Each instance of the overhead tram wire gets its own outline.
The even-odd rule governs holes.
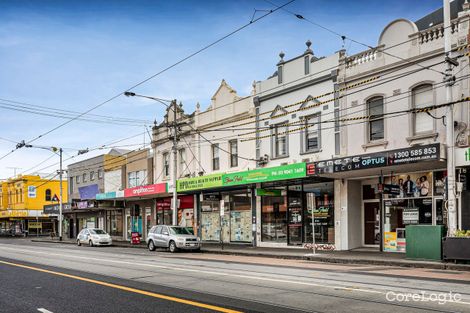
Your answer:
[[[429,106],[421,108],[413,108],[406,110],[387,112],[381,114],[360,116],[348,118],[340,118],[339,121],[341,122],[363,120],[369,120],[373,118],[375,119],[382,118],[399,114],[420,113],[425,113],[437,109],[462,102],[466,102],[470,101],[470,97],[465,97],[461,99],[442,104]],[[256,140],[264,138],[268,138],[274,136],[275,134],[268,135],[257,137],[245,138],[241,140],[242,142]],[[278,133],[278,135],[289,134],[289,133],[305,129],[307,127],[301,127],[296,129],[290,130],[284,132]],[[324,121],[327,123],[332,123],[337,121]]]
[[[425,69],[420,68],[403,73],[397,75],[391,78],[387,78],[387,81],[379,82],[377,84],[353,91],[349,93],[345,94],[326,100],[318,102],[311,106],[302,108],[302,110],[310,109],[324,104],[329,103],[347,96],[370,89],[410,75],[414,74]],[[229,128],[253,124],[257,122],[268,120],[273,117],[263,118],[256,120],[256,116],[252,116],[250,117],[245,117],[232,122],[238,122],[250,119],[255,119],[255,120],[234,125],[228,126]],[[297,105],[300,105],[309,101],[309,98],[294,102],[280,107],[284,109]],[[259,114],[259,116],[266,115],[275,111],[277,108]],[[430,66],[435,66],[440,64],[445,61],[440,61]],[[219,123],[214,126],[219,126],[224,125],[224,123]],[[299,110],[290,111],[286,114],[292,113],[298,111]],[[283,116],[281,115],[276,115],[274,117]],[[312,100],[316,98],[312,96]],[[328,114],[335,113],[333,112],[327,113]]]
[[[259,21],[288,5],[296,0],[291,0],[275,9],[271,10],[257,18],[253,19],[249,22],[241,26],[227,34],[207,45],[194,52],[174,63],[168,66],[160,71],[137,83],[132,86],[124,91],[119,93],[104,101],[94,106],[82,113],[70,119],[35,137],[27,142],[27,145],[47,135],[64,126],[81,117],[106,104],[116,99],[121,96],[124,92],[128,92],[162,74],[195,56],[228,38]],[[1,160],[18,149],[14,149],[3,156],[0,159]]]
[[[245,128],[245,130],[254,129],[255,131],[243,134],[235,134],[222,137],[214,138],[211,140],[214,142],[221,140],[225,141],[229,139],[236,139],[243,135],[256,133],[257,127]],[[388,104],[401,100],[406,99],[412,97],[411,91],[407,91],[405,96],[391,100],[387,101]],[[348,116],[359,113],[367,111],[367,108],[364,108],[357,110],[344,115],[342,117]],[[322,127],[322,130],[331,129],[338,127],[346,127],[352,124],[340,125],[328,128]],[[457,78],[456,82],[469,78],[470,74]],[[433,86],[433,90],[440,88],[445,87],[444,83],[438,83],[443,85],[441,86]],[[270,125],[265,127],[260,127],[264,129],[261,131],[270,130]],[[287,125],[287,126],[291,125],[298,124],[296,121],[292,123],[281,124],[283,125]],[[391,95],[393,96],[384,97],[384,99],[389,99],[400,95]],[[228,131],[224,128],[222,129],[213,129],[213,131]],[[366,101],[363,103],[356,106],[361,107],[366,105]],[[328,123],[337,121],[333,119],[328,121]],[[348,107],[347,109],[354,109],[354,107]],[[318,123],[313,123],[308,125],[314,125]],[[204,132],[211,132],[208,130]],[[200,142],[204,142],[201,139]]]
[[[40,105],[23,102],[8,99],[0,98],[0,102],[7,103],[11,106],[31,110],[40,110],[45,112],[49,112],[53,114],[58,114],[77,115],[81,113],[79,112],[70,110],[66,110],[57,108]],[[114,122],[132,123],[141,124],[151,124],[152,121],[140,119],[135,119],[122,117],[118,117],[94,114],[87,114],[87,118],[92,118],[103,119],[108,120]]]

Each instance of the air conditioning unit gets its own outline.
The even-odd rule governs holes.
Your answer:
[[[258,159],[258,164],[261,165],[265,165],[267,164],[269,160],[269,157],[266,153],[264,156],[260,157],[259,161]]]

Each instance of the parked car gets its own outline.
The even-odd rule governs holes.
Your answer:
[[[196,236],[193,233],[189,228],[177,226],[158,225],[151,228],[148,234],[146,241],[149,250],[154,251],[157,247],[164,248],[168,248],[172,253],[177,251],[178,249],[187,250],[200,251],[200,239]]]
[[[85,228],[78,234],[77,239],[77,245],[79,246],[82,244],[87,244],[90,246],[95,246],[112,245],[112,239],[110,235],[103,230],[102,229],[94,228]]]

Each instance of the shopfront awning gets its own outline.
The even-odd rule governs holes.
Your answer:
[[[392,173],[402,173],[424,171],[443,169],[446,167],[445,150],[440,144],[425,145],[386,151],[368,154],[359,155],[309,163],[307,165],[307,175],[324,177],[336,179],[362,178],[382,175],[386,176]]]

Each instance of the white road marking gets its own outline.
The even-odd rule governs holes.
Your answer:
[[[39,308],[37,309],[39,312],[46,313],[53,313],[53,312],[48,310],[44,308]]]
[[[180,271],[201,273],[205,274],[241,278],[274,282],[286,283],[298,285],[322,287],[336,290],[353,291],[357,291],[367,293],[381,294],[386,295],[388,291],[387,292],[360,288],[356,287],[347,287],[307,282],[296,281],[283,279],[272,278],[260,276],[236,274],[217,272],[171,266],[167,266],[134,262],[122,261],[110,259],[96,258],[74,255],[69,255],[57,253],[53,253],[20,249],[8,247],[4,247],[4,249],[16,251],[20,251],[26,253],[30,253],[45,254],[49,256],[53,255],[67,258],[91,260],[97,261],[130,265],[134,266],[138,265],[174,271],[176,270]],[[447,302],[458,304],[470,305],[470,302],[458,301],[449,301]]]

